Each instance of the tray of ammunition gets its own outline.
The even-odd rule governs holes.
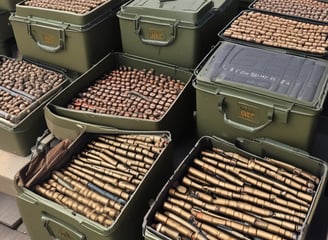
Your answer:
[[[55,20],[78,25],[84,25],[88,24],[101,16],[105,14],[109,14],[108,11],[111,11],[113,14],[125,1],[117,0],[112,1],[108,0],[92,0],[84,1],[80,0],[66,1],[56,1],[46,0],[41,2],[34,0],[26,0],[22,1],[16,5],[16,15],[24,17],[28,17],[32,16],[38,18],[44,18],[50,20]]]
[[[228,24],[218,33],[219,37],[223,40],[259,47],[267,48],[273,50],[290,52],[296,55],[306,56],[310,56],[326,58],[328,53],[328,40],[327,35],[328,25],[316,22],[311,22],[307,20],[274,13],[265,13],[260,11],[250,10],[243,10]]]
[[[158,195],[154,203],[145,216],[143,224],[143,234],[146,239],[247,239],[305,239],[311,227],[311,221],[315,214],[316,208],[325,189],[327,178],[327,163],[295,148],[265,138],[253,140],[238,138],[235,145],[220,138],[203,136],[196,144],[179,166]]]
[[[255,0],[250,4],[248,8],[252,10],[260,11],[270,13],[280,14],[282,15],[294,17],[295,19],[299,18],[304,20],[311,21],[323,24],[328,24],[328,16],[326,12],[327,6],[328,8],[328,3],[324,1],[312,0],[293,0],[288,2],[281,0],[274,0],[276,1],[268,0]]]
[[[53,117],[46,119],[49,125],[54,125],[57,117],[60,122],[64,118],[74,120],[78,122],[123,129],[149,131],[164,130],[169,130],[173,136],[181,136],[184,131],[191,127],[193,120],[193,113],[195,105],[195,97],[191,82],[193,74],[185,69],[159,62],[124,53],[117,53],[110,53],[89,70],[78,78],[63,90],[63,91],[50,101],[46,108]]]
[[[63,232],[78,239],[141,239],[141,231],[142,219],[148,208],[149,201],[153,199],[173,171],[173,163],[170,165],[171,139],[170,133],[165,131],[147,132],[125,131],[113,129],[98,128],[98,132],[86,132],[82,131],[76,139],[64,139],[47,153],[36,157],[16,174],[16,182],[18,205],[20,212],[31,238],[42,239],[50,239],[59,238]],[[129,225],[129,231],[125,230]]]
[[[51,98],[68,84],[69,80],[65,72],[59,69],[52,68],[46,65],[24,59],[18,59],[2,56],[0,60],[0,101],[1,105],[0,110],[0,133],[2,137],[0,143],[0,148],[7,151],[20,155],[28,155],[33,144],[37,137],[45,130],[46,126],[43,114],[43,107]]]

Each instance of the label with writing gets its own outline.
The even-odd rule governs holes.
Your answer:
[[[259,122],[258,121],[257,117],[258,107],[257,107],[250,105],[242,103],[239,103],[239,108],[238,115],[239,113],[239,118],[252,122],[257,123],[255,122]]]
[[[58,37],[57,37],[53,35],[46,34],[42,34],[42,37],[41,35],[43,43],[50,45],[54,45],[58,43]]]
[[[163,30],[159,29],[150,28],[149,30],[148,28],[148,39],[152,40],[161,41],[165,40],[165,35]]]

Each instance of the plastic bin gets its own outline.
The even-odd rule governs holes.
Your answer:
[[[46,120],[49,127],[56,125],[59,121],[65,121],[65,117],[69,121],[73,120],[81,123],[112,127],[120,129],[153,131],[160,130],[169,130],[174,138],[180,136],[191,127],[194,125],[195,93],[191,83],[193,74],[185,69],[159,62],[124,53],[110,53],[88,71],[73,82],[59,94],[46,106],[45,110],[47,113]],[[68,104],[83,90],[93,84],[96,79],[100,79],[103,75],[117,69],[122,66],[148,70],[153,69],[156,75],[162,74],[169,76],[173,79],[177,79],[184,83],[184,86],[175,100],[171,104],[167,111],[159,118],[154,120],[135,117],[102,113],[97,113],[89,111],[79,110],[68,108]],[[108,87],[108,91],[115,89]],[[61,126],[66,127],[64,122]],[[133,95],[137,94],[133,92]]]
[[[22,1],[17,7],[17,11],[11,14],[9,19],[11,23],[19,51],[23,56],[74,71],[81,73],[86,71],[95,64],[109,52],[121,50],[121,44],[119,26],[118,20],[115,15],[121,1],[109,1],[89,13],[83,15],[68,12],[25,6]]]
[[[311,149],[311,140],[316,128],[317,119],[322,110],[327,93],[327,63],[322,59],[305,58],[278,52],[270,51],[227,42],[218,43],[217,48],[207,56],[195,72],[196,78],[193,83],[196,90],[196,122],[198,135],[216,135],[232,142],[238,137],[254,138],[263,137],[268,137],[292,146],[307,150]]]
[[[169,132],[162,131],[154,132],[142,132],[120,131],[109,129],[99,128],[94,132],[80,132],[69,146],[59,144],[53,148],[50,152],[57,147],[56,153],[57,157],[51,164],[51,168],[49,162],[51,158],[48,154],[48,169],[31,181],[31,170],[33,166],[42,165],[41,158],[35,158],[31,163],[23,167],[16,175],[15,182],[15,186],[17,190],[17,203],[20,213],[25,224],[31,239],[82,239],[86,240],[97,239],[142,239],[141,227],[144,214],[148,209],[150,200],[154,198],[159,190],[168,178],[172,171],[170,167],[171,141]],[[65,169],[73,157],[84,149],[87,143],[98,136],[103,134],[114,136],[118,134],[131,135],[160,135],[168,137],[168,144],[156,158],[154,162],[126,203],[119,213],[112,225],[107,226],[92,220],[72,209],[43,196],[34,191],[37,184],[41,184],[49,179],[53,171]]]
[[[320,201],[322,202],[327,180],[327,163],[320,159],[311,156],[303,151],[265,138],[251,140],[240,138],[233,144],[217,137],[202,136],[198,141],[178,167],[157,196],[154,203],[144,217],[143,228],[143,235],[145,240],[162,240],[177,239],[167,233],[174,233],[178,230],[168,231],[159,232],[170,225],[169,222],[173,220],[179,223],[174,226],[186,227],[194,237],[198,236],[198,239],[208,239],[203,236],[210,233],[204,226],[203,232],[197,233],[194,229],[205,221],[197,219],[197,212],[192,219],[188,220],[188,216],[190,205],[193,211],[201,211],[198,215],[204,214],[223,217],[216,227],[207,222],[206,223],[222,233],[220,237],[215,235],[214,239],[218,238],[227,239],[242,239],[245,237],[248,239],[258,239],[251,230],[249,234],[239,231],[255,225],[247,222],[247,218],[240,220],[235,220],[236,224],[226,225],[223,222],[227,219],[232,219],[230,215],[236,208],[224,215],[223,213],[225,205],[215,204],[198,197],[201,191],[211,197],[218,200],[228,198],[209,190],[205,189],[211,187],[219,191],[229,191],[223,185],[219,186],[211,184],[205,180],[197,182],[196,175],[191,174],[190,167],[218,179],[227,184],[232,183],[232,181],[218,177],[204,170],[200,166],[195,164],[195,160],[200,160],[203,152],[212,152],[212,148],[216,148],[231,154],[238,154],[245,158],[258,160],[258,162],[267,163],[266,158],[273,158],[285,164],[289,164],[301,171],[305,171],[312,174],[320,180],[305,218],[298,233],[292,238],[285,237],[276,234],[275,239],[309,239],[312,227],[311,223],[318,211],[317,207]],[[187,188],[187,193],[183,194],[186,197],[197,199],[194,202],[182,199],[171,194],[169,189],[173,189],[177,190]],[[154,216],[158,212],[165,216],[169,216],[170,220],[160,225]],[[244,204],[243,200],[236,200],[236,195],[244,195],[235,191],[235,196],[226,201],[239,201],[240,205]],[[194,185],[190,188],[183,179],[186,177],[192,180]],[[213,207],[212,210],[205,211],[201,210],[205,208],[205,204]],[[187,228],[187,224],[183,224],[183,221],[188,222],[192,227]],[[240,218],[242,214],[235,214],[236,219]],[[237,164],[235,165],[229,165],[231,168],[241,166]],[[242,226],[238,230],[234,227],[238,225]],[[234,180],[239,179],[237,173]],[[254,169],[254,174],[259,171]],[[204,191],[198,186],[203,186]],[[226,157],[232,160],[233,157]],[[268,231],[268,230],[258,228],[261,230]],[[243,189],[243,184],[239,186]],[[203,202],[202,207],[199,202]],[[234,175],[231,171],[227,172]],[[261,208],[264,206],[257,205]],[[179,210],[176,206],[180,206]],[[171,212],[170,216],[167,212]],[[174,213],[177,217],[173,217]],[[178,204],[179,199],[181,204]],[[275,195],[277,197],[284,197]],[[171,226],[170,229],[175,228]]]
[[[138,0],[131,1],[123,5],[117,14],[120,26],[123,52],[161,61],[187,68],[194,68],[210,49],[218,41],[217,34],[220,30],[230,19],[237,12],[238,4],[236,0],[226,1],[194,1],[192,2],[184,0],[168,1],[143,1]]]

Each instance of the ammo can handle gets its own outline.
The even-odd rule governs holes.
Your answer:
[[[162,47],[170,45],[175,39],[176,37],[176,29],[179,22],[180,21],[177,21],[173,24],[168,24],[169,28],[171,25],[172,29],[172,30],[170,34],[170,38],[169,39],[164,41],[160,40],[148,39],[144,38],[143,34],[142,33],[142,29],[139,25],[139,20],[138,18],[136,25],[136,33],[142,42],[149,45],[158,46]]]
[[[56,218],[54,218],[48,215],[43,215],[41,218],[43,225],[46,229],[51,237],[56,240],[65,240],[65,239],[69,240],[73,239],[78,240],[84,240],[86,239],[85,235],[74,228],[69,226],[68,224]]]
[[[238,129],[249,132],[254,133],[264,128],[270,124],[272,122],[273,118],[273,108],[267,115],[267,121],[266,121],[262,124],[256,127],[251,127],[246,125],[232,120],[228,118],[227,114],[224,109],[223,106],[223,104],[225,97],[221,95],[219,97],[218,111],[223,112],[223,119],[226,124]]]
[[[53,53],[55,53],[62,49],[63,47],[63,45],[61,41],[60,40],[60,44],[59,45],[55,47],[51,47],[43,44],[38,41],[36,41],[36,43],[38,46],[40,48],[45,51]]]
[[[269,119],[266,122],[259,126],[255,127],[246,126],[246,125],[239,123],[228,118],[226,113],[224,111],[224,121],[226,124],[238,129],[240,129],[249,132],[253,133],[258,131],[264,128],[269,125],[272,121],[272,116],[267,118]]]
[[[47,52],[51,53],[55,53],[59,51],[64,48],[65,44],[65,30],[63,29],[51,28],[54,30],[58,30],[59,32],[59,42],[57,46],[51,46],[44,44],[37,40],[33,34],[32,29],[32,24],[30,23],[26,25],[29,27],[27,29],[28,33],[39,48]],[[42,27],[44,27],[43,25]],[[50,28],[49,26],[48,28]]]

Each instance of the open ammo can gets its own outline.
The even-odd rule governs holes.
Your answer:
[[[59,122],[63,122],[62,127],[65,127],[65,118],[71,120],[82,123],[111,127],[120,129],[149,131],[164,130],[170,131],[174,138],[190,127],[194,122],[195,97],[193,88],[191,84],[193,73],[182,68],[124,53],[111,53],[106,56],[93,67],[74,81],[49,102],[45,109],[47,123],[50,128],[55,127]],[[136,103],[147,106],[157,97],[164,101],[164,96],[167,92],[164,88],[162,95],[152,95],[155,91],[155,84],[161,80],[156,77],[153,84],[143,82],[143,86],[135,87],[139,84],[134,77],[127,78],[126,84],[121,83],[120,76],[115,79],[106,77],[106,91],[109,93],[102,93],[106,96],[113,96],[112,101],[104,99],[100,102],[103,104],[102,108],[106,108],[106,112],[96,112],[86,109],[82,109],[68,108],[69,104],[81,95],[92,86],[95,87],[99,81],[103,81],[103,76],[113,76],[113,71],[119,71],[123,67],[131,69],[126,71],[141,71],[144,75],[149,70],[153,71],[154,75],[163,75],[167,76],[165,83],[175,80],[183,86],[177,94],[175,99],[171,102],[167,110],[162,112],[156,119],[144,118],[132,115],[126,116],[123,114],[119,115],[118,111],[113,113],[109,111],[113,108],[112,104],[118,100],[114,96],[124,97],[119,104],[127,102]],[[86,94],[85,101],[91,101],[89,105],[92,105],[91,95]],[[133,113],[140,110],[140,108],[136,108]],[[97,92],[97,94],[101,93],[99,88]],[[147,91],[147,86],[152,89]],[[70,131],[68,126],[66,131]],[[112,89],[115,93],[111,94]],[[99,109],[96,105],[94,102],[94,106]]]
[[[171,140],[170,133],[165,131],[146,132],[136,131],[122,131],[99,127],[96,132],[82,132],[74,139],[65,139],[49,151],[48,155],[37,157],[27,164],[16,174],[17,204],[25,225],[32,239],[78,239],[83,240],[108,239],[142,239],[142,223],[143,217],[149,207],[149,201],[154,198],[160,189],[173,171],[169,166],[171,147]],[[132,146],[143,148],[142,154],[145,159],[133,160],[142,163],[146,162],[145,158],[150,152],[145,151],[145,145],[150,142],[141,138],[160,138],[167,143],[161,144],[160,151],[152,157],[153,162],[147,166],[147,173],[140,170],[133,170],[132,165],[126,164],[129,168],[126,173],[118,157],[133,159],[124,155],[123,151],[133,153],[136,157],[141,150],[131,150]],[[99,142],[101,137],[108,139],[104,145],[114,147],[110,139],[118,144],[117,149],[121,149],[121,154],[117,150],[112,158],[118,161],[116,168],[121,170],[113,170],[113,166],[101,160],[97,162],[90,156],[85,159],[85,154],[98,152],[98,156],[103,156],[108,149],[102,148],[102,152],[98,149],[90,150],[90,145],[95,146],[95,142]],[[53,185],[58,193],[40,191],[48,184]],[[95,174],[86,186],[84,184],[84,174],[90,176],[90,171]],[[123,185],[131,187],[135,185],[134,190],[122,190]],[[119,142],[123,139],[136,142],[130,144]],[[117,182],[116,186],[114,182],[109,183],[108,179]],[[53,179],[62,179],[58,182],[54,182]],[[129,144],[130,150],[124,149]],[[113,194],[109,189],[115,189]],[[119,174],[121,179],[117,180]],[[121,193],[117,193],[120,188]],[[104,183],[101,187],[100,182]]]
[[[164,1],[160,0],[156,1],[146,1],[134,0],[122,5],[120,10],[117,14],[119,20],[121,35],[123,52],[148,58],[153,59],[183,67],[193,69],[198,63],[218,40],[217,34],[224,25],[237,13],[238,7],[238,1],[230,0],[201,1],[197,0],[193,1],[185,0]]]
[[[197,131],[199,135],[216,135],[232,142],[238,137],[252,138],[268,137],[283,143],[306,150],[310,149],[311,142],[318,118],[321,111],[327,94],[328,66],[326,61],[308,57],[300,57],[282,52],[265,50],[227,42],[221,42],[204,60],[195,72],[196,78],[193,83],[196,90],[196,119]]]
[[[40,136],[46,128],[46,121],[45,123],[43,108],[49,100],[67,85],[69,80],[65,72],[59,69],[54,69],[36,62],[31,62],[24,59],[22,60],[2,56],[0,60],[0,85],[1,102],[0,133],[1,137],[0,142],[0,148],[4,150],[18,155],[25,156],[29,155],[32,147],[38,136]],[[26,68],[26,71],[19,67]]]
[[[144,217],[143,228],[143,235],[146,240],[164,240],[186,238],[193,239],[308,239],[311,231],[311,224],[317,213],[317,207],[323,196],[327,180],[327,163],[300,150],[266,138],[251,140],[240,138],[233,144],[217,137],[202,136],[197,142],[175,171],[158,195],[154,203]],[[292,181],[310,178],[317,182],[312,194],[296,190],[297,197],[287,196],[294,188],[287,184],[287,177],[278,179],[281,174],[290,173]],[[297,201],[308,195],[312,200],[306,204],[307,208],[299,207]],[[300,219],[294,215],[302,216],[302,220],[296,223]],[[303,209],[301,214],[296,208]],[[277,194],[270,193],[269,188]],[[270,172],[267,167],[276,172]],[[286,188],[287,192],[279,188]]]
[[[17,4],[16,12],[12,13],[9,19],[12,25],[18,49],[23,56],[57,66],[80,73],[85,72],[102,58],[110,51],[121,51],[121,44],[118,19],[115,14],[117,10],[123,2],[118,0],[108,1],[85,13],[80,13],[30,6],[26,5],[24,1]]]

